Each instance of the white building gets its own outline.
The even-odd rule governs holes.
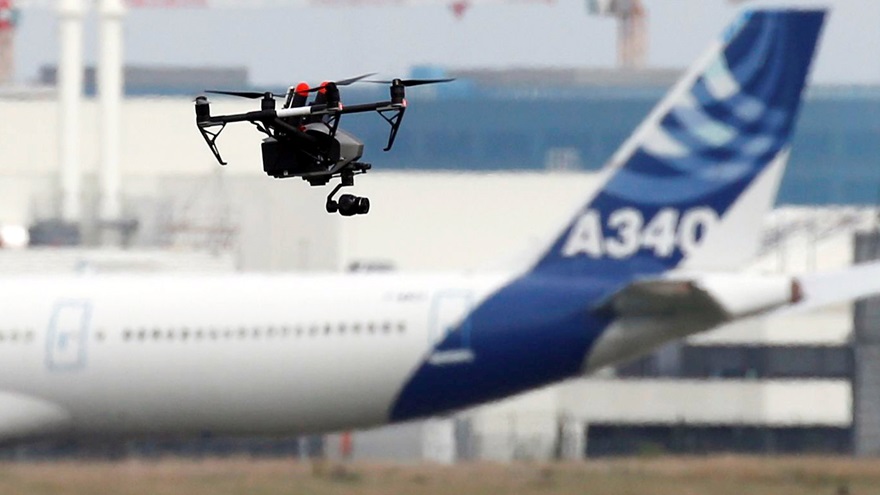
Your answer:
[[[595,187],[592,174],[567,172],[483,174],[383,172],[381,152],[367,150],[375,170],[358,178],[352,192],[371,198],[373,208],[368,216],[343,218],[323,212],[327,188],[313,188],[298,179],[274,180],[262,174],[258,133],[245,125],[228,127],[218,143],[230,165],[220,169],[196,130],[191,100],[179,98],[124,100],[121,129],[121,199],[124,217],[140,222],[129,250],[0,251],[1,271],[95,269],[163,269],[293,271],[343,271],[354,264],[426,271],[471,270],[516,266],[542,246]],[[752,450],[791,450],[801,447],[840,452],[853,424],[852,354],[853,314],[848,305],[813,314],[749,322],[674,344],[634,364],[457,415],[453,420],[403,426],[355,435],[355,454],[364,457],[427,457],[444,460],[462,457],[505,459],[600,454],[644,449],[711,450],[713,441],[733,438],[734,447]],[[32,96],[0,98],[0,225],[27,225],[59,215],[56,102],[48,96]],[[874,212],[845,208],[818,210],[788,208],[766,219],[768,244],[750,270],[794,273],[846,266],[852,262],[852,232],[873,228]],[[86,100],[80,117],[83,227],[87,243],[97,247],[101,225],[97,220],[99,157],[96,102]],[[218,100],[215,106],[229,112],[250,110],[252,101]]]

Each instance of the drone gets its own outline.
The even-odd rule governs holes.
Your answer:
[[[312,186],[324,186],[337,176],[341,180],[326,198],[326,212],[347,216],[367,214],[370,209],[370,199],[349,194],[341,195],[338,201],[333,199],[342,187],[354,186],[354,176],[368,172],[373,165],[359,161],[364,151],[364,142],[339,127],[341,115],[376,112],[391,126],[384,151],[389,151],[393,146],[406,109],[405,88],[415,86],[449,82],[455,79],[395,79],[388,81],[364,80],[375,74],[366,74],[343,80],[325,82],[315,88],[303,83],[290,87],[286,93],[205,90],[209,93],[261,100],[260,110],[237,114],[211,115],[209,99],[203,95],[195,99],[196,124],[202,136],[220,165],[226,165],[217,146],[217,139],[228,123],[249,122],[265,135],[261,147],[264,173],[275,178],[300,177]],[[345,106],[341,103],[339,87],[359,82],[390,84],[390,100]],[[283,105],[277,110],[277,98],[283,98]],[[313,93],[315,99],[308,101]]]

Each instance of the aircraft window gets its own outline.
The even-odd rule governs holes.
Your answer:
[[[391,325],[390,322],[384,322],[382,328],[383,332],[385,333],[389,333],[391,329]]]
[[[187,328],[183,328],[181,332],[181,338],[182,340],[186,340],[189,338],[190,334],[189,330]]]
[[[234,334],[233,330],[230,328],[226,328],[228,329],[225,329],[223,334],[225,339],[232,339]]]
[[[259,328],[255,327],[254,329],[253,327],[252,334],[253,338],[256,339],[260,338],[261,334],[261,330]]]
[[[360,332],[361,328],[360,324],[358,323],[354,323],[352,327],[352,329],[353,333],[357,334]]]
[[[275,329],[273,326],[269,326],[266,331],[267,337],[274,337],[275,333]]]
[[[404,333],[406,330],[406,323],[402,321],[400,322],[398,322],[397,327],[398,332],[400,333]]]
[[[140,340],[144,340],[146,337],[146,330],[144,329],[139,329],[137,335],[138,339]]]
[[[339,333],[341,334],[345,334],[346,330],[346,326],[344,323],[340,323],[339,326]]]
[[[0,342],[4,341],[5,339],[5,334],[1,332],[0,333]]]
[[[238,336],[240,339],[244,339],[247,335],[247,329],[243,327],[240,327],[238,331]]]
[[[292,331],[291,327],[290,327],[286,325],[281,328],[282,335],[286,337],[290,335]]]
[[[28,342],[32,342],[34,339],[34,331],[32,330],[27,330],[25,334],[25,341]]]
[[[370,334],[374,333],[376,329],[375,330],[375,326],[372,322],[367,325],[367,329]]]
[[[324,327],[324,333],[325,335],[329,335],[331,331],[331,326],[328,322]]]
[[[123,339],[127,341],[131,339],[132,335],[132,331],[129,329],[125,329],[123,333]]]
[[[11,333],[10,338],[11,341],[16,342],[17,342],[18,338],[18,332],[13,330]]]
[[[161,338],[162,332],[158,329],[154,329],[152,335],[154,340],[158,340]]]
[[[105,334],[103,330],[97,330],[95,334],[95,339],[98,341],[103,341],[105,338]],[[30,335],[29,339],[33,337],[33,335],[30,331],[29,334]]]
[[[212,340],[216,340],[218,337],[218,333],[216,329],[212,329],[208,331],[209,335]]]
[[[311,336],[315,336],[318,332],[319,330],[317,326],[316,325],[312,325],[310,328],[309,332]]]
[[[204,335],[204,334],[203,330],[199,328],[200,329],[196,329],[194,333],[197,340],[199,340],[203,339]]]
[[[298,337],[302,335],[304,331],[303,327],[301,325],[297,325],[294,330],[296,336]]]
[[[168,330],[166,333],[166,337],[168,341],[174,340],[175,335],[173,330]]]

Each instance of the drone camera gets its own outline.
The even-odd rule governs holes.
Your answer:
[[[332,200],[328,201],[328,212],[331,208],[331,201],[334,205],[336,210],[343,216],[350,216],[366,214],[370,211],[370,202],[368,198],[347,194],[340,196],[340,197],[338,202]]]

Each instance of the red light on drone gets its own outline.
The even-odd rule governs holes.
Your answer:
[[[310,89],[307,83],[303,82],[300,82],[296,87],[295,91],[297,95],[302,96],[308,96],[309,91]]]
[[[324,94],[326,94],[326,91],[327,85],[331,83],[331,81],[323,81],[321,85],[319,91],[319,93]]]

